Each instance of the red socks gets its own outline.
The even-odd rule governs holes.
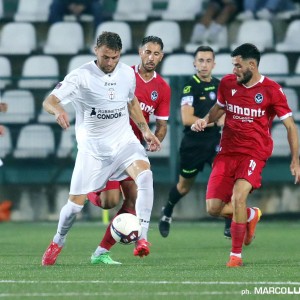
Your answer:
[[[112,222],[113,219],[120,214],[124,213],[128,213],[136,215],[135,210],[132,210],[126,207],[124,207],[124,202],[122,206],[115,216],[111,221],[109,225],[106,230],[105,234],[102,240],[99,245],[101,245],[99,246],[106,249],[109,251],[111,248],[116,242],[112,236],[110,230],[110,226]]]
[[[247,224],[245,223],[237,223],[233,221],[232,220],[231,229],[232,243],[232,247],[231,252],[237,254],[241,254],[242,250],[243,243],[246,231],[246,228]]]

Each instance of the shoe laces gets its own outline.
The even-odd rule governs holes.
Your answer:
[[[171,224],[172,220],[172,217],[168,217],[164,215],[161,219],[161,221],[166,222],[170,224]]]

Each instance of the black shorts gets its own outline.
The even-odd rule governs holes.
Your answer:
[[[188,136],[184,136],[181,143],[180,150],[180,175],[185,178],[192,178],[196,176],[199,172],[203,171],[205,164],[209,164],[211,166],[213,160],[219,149],[220,135],[212,135],[202,139],[198,139],[193,137]]]

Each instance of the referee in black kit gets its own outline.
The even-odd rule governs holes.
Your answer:
[[[209,124],[205,131],[199,132],[192,131],[191,126],[196,120],[205,116],[217,100],[217,91],[220,80],[212,76],[212,71],[215,65],[215,54],[212,48],[208,46],[199,46],[194,53],[194,66],[197,73],[191,77],[184,87],[181,96],[181,116],[184,127],[184,136],[181,142],[180,151],[180,169],[179,180],[177,184],[171,188],[167,202],[162,209],[162,216],[159,222],[159,228],[160,234],[164,237],[168,237],[170,230],[170,225],[172,221],[172,214],[175,206],[191,189],[199,172],[202,172],[206,163],[211,166],[213,160],[218,151],[221,134],[221,128],[224,123],[224,117],[219,120],[217,124],[213,123]],[[231,219],[225,219],[225,226],[224,235],[229,238],[231,237],[230,230]]]

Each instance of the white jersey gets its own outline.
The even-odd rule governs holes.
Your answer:
[[[134,72],[132,68],[120,62],[112,73],[106,74],[100,70],[94,61],[85,64],[71,72],[58,84],[51,94],[55,95],[60,100],[62,105],[71,102],[75,108],[76,114],[76,122],[75,126],[76,136],[79,151],[90,154],[96,158],[99,158],[112,155],[123,145],[132,142],[140,143],[133,132],[129,122],[128,102],[133,101],[136,83]]]

